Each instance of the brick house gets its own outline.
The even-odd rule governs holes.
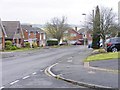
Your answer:
[[[29,42],[32,48],[32,44],[33,42],[37,43],[37,46],[45,46],[46,42],[46,35],[44,31],[39,28],[36,27],[32,27],[32,25],[21,25],[23,30],[24,36],[24,42]]]
[[[83,39],[87,39],[87,44],[90,44],[92,41],[92,30],[87,30],[84,28],[82,28],[78,30],[78,33],[82,35]]]
[[[1,20],[0,18],[0,50],[4,50],[5,46],[5,37],[7,37],[5,30],[3,27]]]
[[[66,41],[70,44],[73,44],[78,41],[82,41],[83,39],[82,34],[79,34],[76,30],[72,29],[70,29],[64,32],[63,40],[68,40]]]
[[[3,28],[5,29],[7,36],[6,38],[5,36],[5,41],[10,40],[8,41],[12,41],[12,43],[18,47],[22,47],[23,43],[23,39],[24,35],[23,37],[23,32],[21,28],[20,22],[18,21],[2,21]]]

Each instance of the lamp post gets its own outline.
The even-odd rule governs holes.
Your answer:
[[[84,45],[86,45],[86,39],[87,41],[86,34],[87,25],[86,18],[86,14],[84,13],[81,15],[85,16],[85,29],[83,38],[84,40]]]

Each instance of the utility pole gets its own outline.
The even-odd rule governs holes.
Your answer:
[[[85,13],[81,14],[85,16],[85,29],[83,38],[84,40],[84,45],[86,45],[86,39],[87,41],[86,34],[87,25],[86,18],[86,14]]]

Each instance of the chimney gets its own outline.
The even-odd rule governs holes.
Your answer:
[[[77,31],[77,27],[75,27],[76,32]]]

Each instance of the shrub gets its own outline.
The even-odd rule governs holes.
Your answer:
[[[15,46],[11,46],[10,50],[16,50],[18,48]]]
[[[35,43],[32,43],[32,47],[35,48],[37,48],[37,43],[33,42]]]
[[[48,40],[47,43],[48,46],[58,45],[58,40]]]
[[[5,49],[7,50],[11,50],[12,44],[12,42],[10,41],[5,41]]]
[[[11,50],[11,47],[13,46],[7,45],[5,47],[6,50]]]
[[[30,48],[30,43],[29,42],[25,42],[25,47]]]
[[[5,45],[7,45],[12,46],[12,42],[10,41],[5,41]]]

